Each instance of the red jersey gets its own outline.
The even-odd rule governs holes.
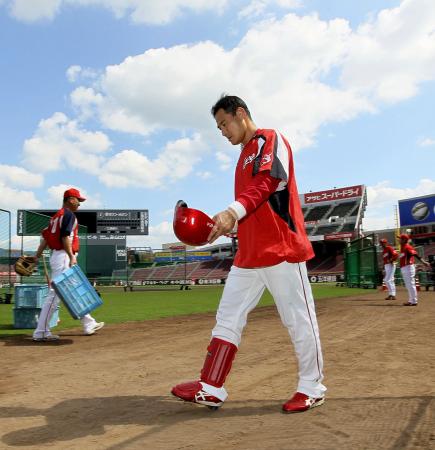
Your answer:
[[[389,264],[397,260],[398,256],[398,254],[396,250],[391,246],[387,245],[383,250],[382,256],[384,265],[387,264]]]
[[[76,217],[73,212],[68,209],[62,208],[50,219],[48,227],[42,231],[42,235],[50,249],[57,250],[65,249],[61,238],[68,236],[72,239],[72,251],[77,254],[79,250],[78,226],[78,222]]]
[[[235,172],[235,196],[236,200],[250,184],[255,176],[260,172],[268,171],[272,177],[280,180],[276,191],[264,202],[253,211],[238,221],[238,242],[239,248],[234,261],[235,266],[243,268],[265,267],[275,265],[285,261],[292,263],[302,262],[311,259],[314,255],[313,249],[305,231],[304,221],[299,199],[294,172],[291,148],[286,139],[274,130],[266,129],[258,129],[252,139],[242,148]]]
[[[418,255],[415,249],[410,244],[406,243],[401,245],[400,254],[400,267],[403,267],[407,265],[412,265],[416,262],[415,261],[414,255]]]

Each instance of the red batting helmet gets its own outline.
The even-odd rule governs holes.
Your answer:
[[[381,241],[378,241],[382,244],[387,244],[387,239],[383,239],[385,238],[379,240]]]
[[[173,225],[174,232],[177,238],[186,245],[195,246],[205,245],[207,242],[207,238],[210,233],[212,228],[214,225],[214,221],[206,214],[199,210],[188,208],[186,202],[181,200],[176,203],[174,214]]]

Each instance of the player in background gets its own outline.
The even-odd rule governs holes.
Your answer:
[[[72,188],[64,191],[63,202],[63,206],[50,220],[48,227],[43,230],[40,244],[34,258],[36,263],[41,256],[45,248],[49,247],[52,251],[50,258],[51,277],[52,279],[61,274],[64,270],[77,264],[77,256],[79,249],[78,226],[78,222],[74,213],[79,207],[81,202],[86,200],[77,189]],[[59,304],[59,298],[51,287],[42,307],[37,326],[33,334],[33,341],[51,341],[58,340],[59,336],[51,334],[49,324],[52,316]],[[89,313],[81,318],[83,329],[85,335],[92,335],[104,326],[104,322],[97,322]]]
[[[413,246],[409,242],[410,238],[408,234],[402,234],[399,236],[400,240],[400,251],[399,258],[401,271],[404,282],[408,292],[409,300],[402,305],[407,306],[417,306],[418,302],[415,280],[416,269],[415,268],[415,259],[419,260],[426,266],[430,267],[430,264],[419,256]]]
[[[225,210],[214,216],[215,225],[212,229],[208,239],[211,244],[220,236],[233,230],[237,223],[239,248],[225,285],[216,316],[216,322],[199,380],[180,384],[172,388],[172,394],[183,400],[213,407],[220,407],[228,396],[224,384],[239,346],[249,312],[256,306],[266,288],[271,292],[283,323],[292,339],[298,361],[299,379],[296,392],[281,408],[288,413],[305,411],[323,403],[326,388],[323,384],[323,361],[314,303],[305,262],[314,256],[311,244],[307,237],[295,179],[291,148],[283,136],[273,129],[258,129],[252,119],[249,109],[243,100],[234,96],[224,96],[212,107],[212,113],[223,136],[233,144],[242,146],[235,174],[235,201]]]
[[[380,242],[383,250],[382,254],[384,267],[384,278],[383,280],[386,286],[388,291],[388,296],[384,299],[389,300],[396,300],[396,288],[394,279],[396,267],[396,262],[399,256],[396,250],[390,245],[386,239],[382,239],[378,242]]]

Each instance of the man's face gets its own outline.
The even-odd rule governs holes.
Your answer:
[[[238,108],[235,116],[230,113],[226,113],[222,108],[218,110],[215,115],[215,119],[217,124],[217,128],[221,131],[222,135],[228,139],[233,145],[237,145],[242,143],[245,137],[247,129],[247,124],[245,118],[246,114],[242,108]]]

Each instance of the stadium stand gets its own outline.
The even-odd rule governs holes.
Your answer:
[[[9,272],[11,275],[11,282],[15,282],[16,280],[16,275],[15,270],[13,265],[4,264],[0,264],[0,284],[7,284],[9,281]]]
[[[341,232],[347,232],[354,231],[355,229],[355,223],[346,223],[338,230]]]
[[[424,251],[424,255],[426,259],[429,255],[435,255],[435,242],[433,242],[429,244],[423,246]]]
[[[233,259],[231,258],[227,258],[225,259],[220,261],[220,263],[207,275],[211,278],[216,278],[218,279],[227,277],[231,267],[233,263]]]
[[[311,273],[337,273],[343,271],[344,259],[343,255],[337,254],[339,255],[332,255],[328,257],[322,261],[318,265],[311,269]]]
[[[337,225],[333,225],[333,226],[328,225],[326,226],[320,226],[318,227],[314,230],[312,231],[317,235],[322,235],[329,234],[337,232],[339,228]]]
[[[310,208],[309,211],[306,216],[305,219],[306,222],[320,220],[322,219],[331,207],[331,205],[326,205],[324,206],[318,206]]]
[[[351,201],[353,202],[348,202],[337,204],[332,210],[329,215],[331,217],[336,216],[341,217],[345,217],[347,214],[352,212],[359,203],[360,202]]]

